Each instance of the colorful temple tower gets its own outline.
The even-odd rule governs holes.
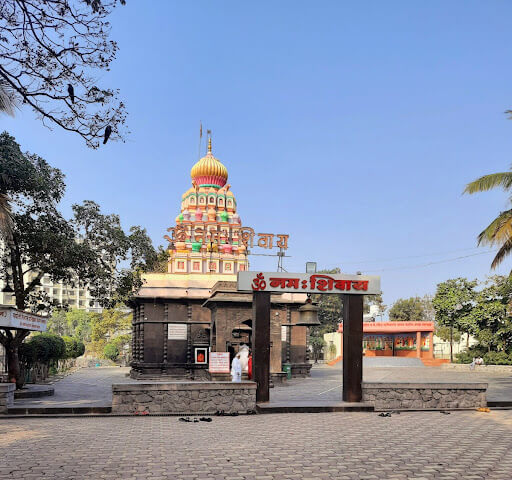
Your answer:
[[[171,242],[170,257],[168,272],[178,274],[216,274],[233,275],[240,271],[248,269],[247,251],[240,238],[241,219],[237,211],[236,199],[227,182],[228,174],[226,167],[212,154],[212,143],[209,137],[207,154],[194,165],[191,170],[192,186],[182,195],[181,212],[176,218],[176,227],[168,229],[174,233]]]

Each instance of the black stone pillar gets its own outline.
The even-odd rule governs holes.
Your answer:
[[[271,307],[270,298],[270,292],[253,292],[253,319],[254,323],[253,342],[253,374],[254,380],[257,384],[256,399],[257,402],[269,402],[270,360],[270,311]]]
[[[362,398],[362,363],[363,351],[362,347],[363,335],[363,295],[343,295],[343,397],[343,401],[352,402],[360,402]]]

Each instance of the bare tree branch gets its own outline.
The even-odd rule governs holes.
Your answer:
[[[97,84],[95,77],[100,72],[109,70],[111,62],[115,59],[118,48],[116,42],[109,40],[110,26],[107,18],[118,3],[125,4],[124,0],[1,0],[0,5],[0,81],[10,89],[22,104],[29,106],[47,127],[54,125],[81,136],[89,147],[98,148],[108,125],[111,129],[110,140],[123,140],[128,133],[125,126],[126,116],[125,105],[118,99],[118,89],[104,88]],[[72,86],[73,100],[69,96],[69,86]]]

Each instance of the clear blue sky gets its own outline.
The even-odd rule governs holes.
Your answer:
[[[135,224],[145,226],[156,245],[165,243],[162,238],[178,213],[181,195],[190,185],[189,170],[197,159],[198,123],[213,130],[214,153],[227,166],[243,223],[260,232],[290,233],[290,246],[284,267],[289,271],[303,271],[306,260],[317,261],[320,267],[381,274],[385,302],[389,304],[398,298],[433,293],[438,282],[458,276],[484,279],[489,273],[490,253],[423,267],[416,266],[486,251],[476,248],[476,236],[499,211],[507,208],[507,196],[501,192],[461,196],[465,184],[482,174],[508,169],[512,161],[512,122],[502,113],[512,106],[511,22],[511,1],[344,1],[183,2],[131,0],[112,15],[112,38],[119,42],[120,52],[110,71],[100,75],[103,84],[120,88],[128,110],[131,134],[126,143],[109,143],[98,151],[88,150],[80,138],[58,130],[49,131],[26,109],[15,118],[0,117],[0,126],[15,136],[24,149],[39,154],[66,173],[68,187],[63,209],[69,214],[69,205],[89,198],[98,202],[106,213],[119,213],[125,227]],[[275,270],[275,258],[251,257],[252,269]],[[512,265],[510,258],[501,272],[508,272]]]

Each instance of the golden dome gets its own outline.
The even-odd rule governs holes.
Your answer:
[[[226,184],[228,177],[228,173],[226,167],[217,159],[211,154],[211,138],[209,138],[208,149],[207,155],[199,160],[191,169],[191,177],[194,183],[199,186],[208,186],[217,188],[222,187]]]

